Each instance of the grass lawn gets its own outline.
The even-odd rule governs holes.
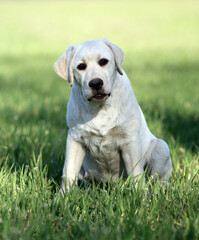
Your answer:
[[[199,15],[199,1],[88,1],[18,1],[0,1],[0,239],[105,239],[167,239],[199,239],[199,219],[198,215],[199,201],[198,166],[199,154]],[[170,146],[173,163],[173,169],[169,187],[165,190],[158,183],[145,190],[140,187],[134,188],[130,183],[109,183],[107,188],[100,189],[94,185],[86,189],[77,186],[58,203],[54,199],[59,187],[64,160],[67,129],[65,117],[71,87],[53,72],[53,64],[69,44],[77,44],[84,41],[104,37],[119,45],[125,52],[123,67],[130,79],[136,96],[142,108],[151,131],[157,136],[164,139]]]

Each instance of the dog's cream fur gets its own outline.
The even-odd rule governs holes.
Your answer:
[[[106,39],[100,40],[88,41],[76,46],[70,46],[54,65],[54,69],[59,76],[70,82],[72,86],[72,90],[68,104],[67,115],[67,123],[69,128],[66,146],[66,155],[63,173],[63,179],[61,191],[65,193],[65,185],[68,189],[72,183],[79,177],[83,178],[92,177],[99,181],[105,181],[109,179],[118,180],[122,174],[125,179],[130,175],[139,179],[143,173],[146,166],[149,175],[153,176],[154,178],[158,175],[161,181],[168,182],[171,173],[172,163],[168,146],[164,141],[155,137],[148,128],[142,111],[138,104],[129,80],[125,73],[121,68],[124,54],[120,48]],[[95,99],[94,95],[99,92],[89,87],[89,81],[98,78],[103,79],[103,87],[99,91],[105,95],[102,99]],[[107,64],[103,66],[99,65],[99,59],[105,59],[109,60]],[[86,64],[86,69],[82,70],[77,69],[78,64]]]

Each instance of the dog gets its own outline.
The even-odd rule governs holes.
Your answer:
[[[112,180],[117,181],[121,176],[126,180],[129,176],[138,181],[142,176],[146,168],[148,175],[155,179],[158,175],[160,181],[167,183],[171,174],[172,166],[172,162],[169,148],[166,142],[155,137],[149,130],[143,114],[134,94],[131,84],[125,72],[121,67],[123,61],[124,55],[123,51],[116,45],[110,42],[106,39],[87,41],[76,46],[70,45],[60,58],[54,63],[54,69],[58,76],[71,83],[72,89],[67,108],[67,122],[69,129],[66,144],[66,154],[61,187],[62,194],[80,179],[93,178],[98,182]]]

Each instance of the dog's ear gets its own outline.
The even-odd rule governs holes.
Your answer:
[[[74,46],[72,45],[71,44],[68,48],[55,63],[54,65],[54,69],[58,76],[69,82],[72,87],[73,84],[73,77],[72,64],[71,64],[74,54]]]
[[[102,41],[110,48],[113,53],[115,61],[116,66],[117,68],[117,72],[118,70],[119,74],[123,75],[123,73],[121,67],[123,61],[124,55],[124,54],[123,50],[116,45],[110,42],[105,38],[103,38]]]

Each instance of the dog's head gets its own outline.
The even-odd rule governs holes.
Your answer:
[[[89,101],[105,101],[111,94],[112,88],[116,74],[117,70],[119,74],[123,75],[121,67],[123,60],[124,54],[122,50],[116,45],[110,42],[106,39],[90,41],[85,42],[76,46],[71,45],[57,61],[54,65],[54,69],[57,74],[62,78],[68,81],[72,86],[74,80],[80,88],[84,98]]]

